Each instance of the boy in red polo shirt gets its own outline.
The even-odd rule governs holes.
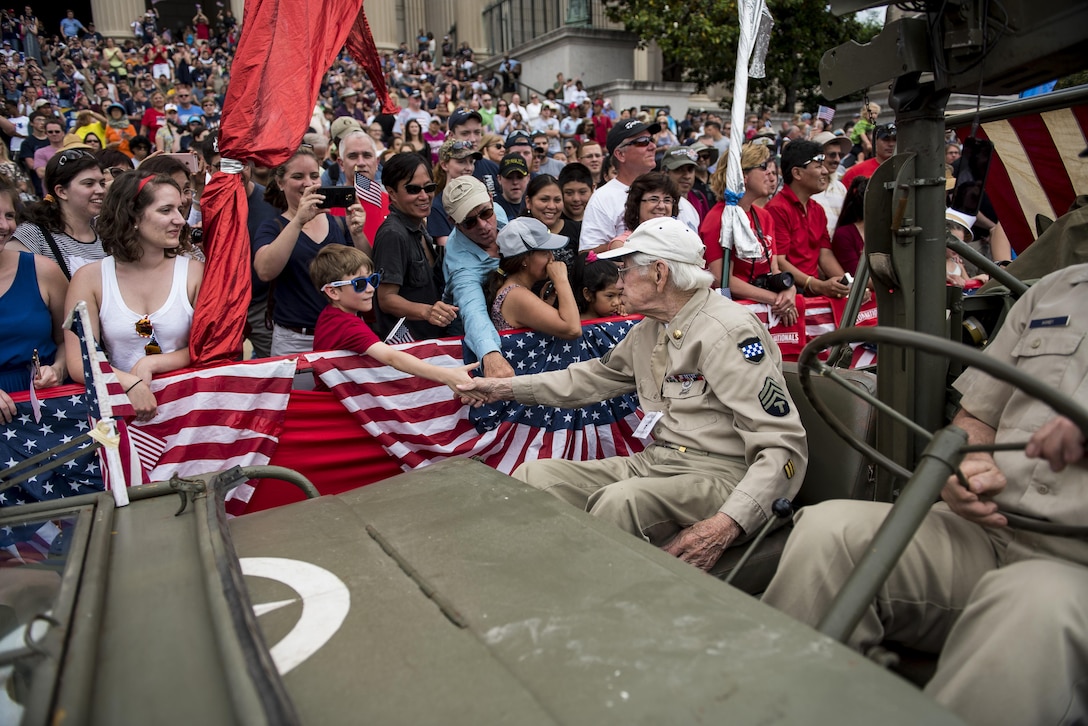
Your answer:
[[[331,245],[320,251],[310,266],[310,279],[329,301],[317,320],[314,336],[314,350],[347,350],[368,355],[403,372],[447,385],[460,397],[466,394],[456,386],[470,383],[469,371],[477,367],[477,363],[451,368],[432,365],[382,342],[359,315],[372,309],[374,295],[381,278],[381,273],[372,273],[373,263],[367,255],[356,248],[343,245]]]

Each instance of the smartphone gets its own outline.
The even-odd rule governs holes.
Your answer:
[[[163,155],[176,160],[183,164],[189,173],[194,173],[198,171],[199,167],[199,161],[195,155],[190,153],[171,153]]]
[[[355,191],[353,187],[347,186],[334,186],[326,187],[322,186],[316,191],[325,197],[319,208],[325,209],[334,208],[346,208],[355,203]]]

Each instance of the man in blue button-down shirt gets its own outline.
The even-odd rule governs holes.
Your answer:
[[[453,179],[443,191],[443,206],[455,227],[447,240],[444,264],[446,300],[451,299],[458,308],[465,333],[465,342],[470,351],[482,362],[484,375],[488,377],[513,377],[515,372],[502,355],[500,338],[488,312],[483,283],[489,273],[497,268],[499,260],[497,233],[508,222],[505,213],[492,199],[483,183],[470,175]]]

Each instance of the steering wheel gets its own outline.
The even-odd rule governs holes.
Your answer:
[[[933,440],[933,434],[877,398],[853,385],[837,374],[834,368],[816,358],[819,352],[829,347],[854,343],[874,343],[910,348],[964,363],[1015,387],[1049,406],[1072,421],[1088,436],[1088,411],[1050,386],[1042,383],[1009,364],[986,355],[979,350],[938,337],[913,331],[879,326],[875,327],[848,327],[821,335],[805,346],[798,360],[798,367],[802,390],[825,422],[852,447],[886,470],[905,480],[910,480],[913,474],[852,433],[828,408],[816,393],[811,383],[811,375],[816,374],[831,380],[928,441]],[[1010,524],[1027,531],[1060,536],[1088,538],[1088,526],[1064,525],[1000,511]],[[1027,441],[984,445],[967,445],[960,448],[959,453],[1009,451],[1023,450]],[[957,466],[955,471],[962,484],[966,487],[966,480]]]

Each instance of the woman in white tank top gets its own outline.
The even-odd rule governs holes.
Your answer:
[[[170,177],[134,170],[116,178],[108,191],[97,226],[108,258],[79,269],[72,278],[65,306],[70,310],[80,299],[86,301],[95,337],[101,341],[111,363],[136,410],[138,420],[151,420],[157,412],[157,404],[149,385],[155,376],[189,366],[188,344],[194,305],[202,279],[203,264],[181,254],[189,248],[182,238],[185,219],[182,215],[182,192]],[[72,378],[82,382],[83,371],[78,340],[67,330],[66,355]]]

